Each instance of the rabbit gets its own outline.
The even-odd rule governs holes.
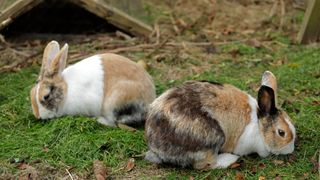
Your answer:
[[[295,128],[286,112],[276,107],[276,96],[277,86],[276,77],[269,71],[265,71],[262,76],[262,81],[257,100],[248,94],[233,86],[228,84],[221,84],[216,82],[202,81],[189,81],[179,86],[169,89],[157,98],[154,101],[150,106],[145,125],[145,136],[148,146],[148,150],[145,155],[145,159],[153,163],[160,164],[164,163],[177,165],[182,167],[191,166],[195,169],[205,170],[219,168],[226,168],[237,160],[241,156],[253,153],[257,153],[260,157],[265,157],[271,154],[288,154],[294,152],[294,144],[296,136]]]
[[[130,125],[139,125],[144,123],[147,110],[149,105],[155,98],[155,88],[151,76],[138,64],[126,58],[119,55],[109,53],[96,55],[89,57],[65,68],[68,52],[68,46],[66,43],[61,50],[57,41],[51,41],[46,47],[44,51],[41,69],[36,85],[32,88],[30,95],[31,103],[34,116],[38,119],[49,119],[66,115],[82,115],[86,116],[97,117],[98,122],[104,125],[114,127],[119,123]]]

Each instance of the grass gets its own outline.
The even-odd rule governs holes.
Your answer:
[[[42,166],[54,168],[55,178],[67,176],[65,169],[70,167],[72,172],[84,178],[93,178],[91,170],[92,162],[97,159],[103,161],[111,175],[117,178],[132,177],[146,179],[155,178],[177,179],[175,178],[187,179],[191,176],[197,179],[230,179],[242,175],[249,179],[257,179],[262,176],[268,179],[278,177],[285,179],[318,179],[319,175],[313,162],[320,156],[320,135],[319,131],[320,123],[320,91],[320,52],[319,48],[303,47],[287,44],[288,46],[276,52],[271,52],[266,49],[253,48],[241,43],[221,46],[219,57],[209,63],[209,69],[199,74],[195,73],[178,79],[163,80],[164,72],[154,66],[150,71],[155,80],[158,95],[170,87],[191,79],[200,79],[213,80],[233,84],[255,96],[259,85],[261,73],[265,70],[271,70],[278,77],[279,89],[279,99],[278,104],[287,111],[295,124],[298,136],[298,141],[294,154],[290,156],[270,156],[265,159],[249,155],[240,159],[241,167],[201,172],[189,169],[184,169],[173,167],[156,167],[141,159],[136,159],[134,171],[126,172],[123,168],[130,157],[141,154],[147,150],[142,128],[134,133],[119,129],[105,127],[97,123],[94,118],[80,117],[64,117],[49,121],[39,121],[33,117],[29,100],[29,92],[35,81],[39,70],[39,66],[33,66],[14,73],[0,73],[0,177],[4,178],[9,175],[18,177],[21,171],[16,167],[19,163],[24,162],[36,167]],[[54,172],[45,167],[40,174],[48,177]],[[228,56],[235,48],[239,53],[236,58]],[[286,62],[280,64],[279,62],[285,58]],[[278,165],[275,160],[281,160]]]
[[[285,156],[270,156],[266,158],[262,158],[255,156],[245,156],[238,161],[239,167],[204,172],[168,166],[155,166],[138,157],[135,160],[135,167],[128,173],[125,168],[128,161],[131,157],[139,155],[147,150],[143,128],[133,133],[124,130],[106,127],[96,122],[94,118],[80,117],[64,117],[49,121],[40,121],[33,118],[29,97],[29,91],[34,84],[39,72],[39,66],[35,65],[13,73],[0,73],[0,179],[17,179],[26,172],[18,166],[25,163],[35,168],[41,179],[60,179],[69,177],[67,170],[75,177],[86,179],[93,179],[92,164],[94,160],[101,160],[108,168],[108,175],[116,179],[136,178],[143,179],[193,179],[239,179],[243,176],[247,179],[257,179],[264,177],[271,179],[278,177],[282,179],[319,179],[320,174],[317,169],[320,152],[320,47],[311,47],[292,45],[290,34],[295,35],[302,21],[304,13],[291,10],[288,4],[286,17],[291,21],[286,22],[284,27],[286,35],[274,28],[272,24],[279,25],[279,18],[273,18],[271,24],[255,27],[257,18],[265,16],[263,10],[268,10],[270,5],[263,4],[247,7],[243,7],[236,3],[218,3],[216,10],[218,11],[214,21],[217,25],[208,24],[196,26],[192,29],[187,29],[178,36],[172,28],[173,22],[172,17],[184,20],[188,24],[192,23],[192,18],[204,16],[206,1],[183,3],[175,7],[168,1],[154,1],[157,5],[146,3],[145,8],[149,19],[144,20],[159,22],[161,33],[160,41],[170,36],[173,42],[188,41],[193,42],[210,40],[220,42],[226,40],[241,40],[234,43],[227,43],[210,49],[189,47],[183,48],[162,47],[150,54],[150,51],[132,52],[127,52],[123,54],[135,60],[144,60],[151,66],[149,70],[155,81],[157,94],[160,94],[169,88],[182,83],[187,80],[211,80],[232,84],[256,97],[262,72],[270,69],[277,77],[279,82],[278,105],[287,111],[296,126],[298,139],[293,155]],[[95,43],[104,44],[100,39],[93,43],[69,43],[71,52],[86,52],[90,50],[97,51]],[[259,41],[265,41],[268,46],[256,47],[242,40],[255,38]],[[254,16],[238,11],[238,8],[248,11],[256,12]],[[232,24],[230,35],[221,33]],[[240,33],[248,29],[255,30],[253,34]],[[238,16],[247,21],[235,22]],[[164,55],[163,58],[156,58],[157,55]],[[213,6],[208,6],[211,12]],[[204,40],[201,35],[207,35]],[[212,27],[214,34],[205,34],[212,32]]]

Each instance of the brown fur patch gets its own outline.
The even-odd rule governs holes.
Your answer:
[[[30,98],[33,112],[34,116],[38,119],[40,118],[39,113],[39,109],[36,99],[36,87],[38,86],[36,86],[32,88],[30,92]]]
[[[209,86],[207,91],[216,95],[216,98],[209,98],[206,95],[202,97],[203,104],[207,107],[212,117],[214,117],[219,123],[222,129],[225,134],[225,142],[221,150],[223,152],[233,152],[239,138],[243,132],[246,126],[250,123],[251,119],[250,115],[251,111],[251,108],[248,102],[248,95],[240,90],[231,85],[224,85],[222,89],[216,86]]]
[[[108,54],[110,53],[101,55],[104,71],[104,97],[103,112],[107,110],[111,103],[105,99],[112,96],[114,93],[118,93],[117,98],[114,99],[112,106],[118,107],[126,104],[135,100],[139,99],[143,100],[146,104],[150,104],[154,100],[155,96],[155,90],[152,79],[146,71],[140,66],[134,62],[124,57],[114,54]]]
[[[280,111],[276,114],[277,115],[264,117],[258,121],[260,121],[260,130],[263,134],[265,141],[268,145],[270,148],[274,149],[279,150],[288,144],[293,140],[294,136],[288,124],[285,119],[289,117],[287,115],[284,111]],[[283,137],[280,136],[277,131],[280,129],[285,132],[285,136]]]

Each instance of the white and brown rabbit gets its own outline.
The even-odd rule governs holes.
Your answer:
[[[42,65],[37,84],[31,89],[31,102],[34,116],[37,118],[45,119],[67,115],[81,115],[98,117],[98,122],[110,126],[114,126],[118,123],[133,125],[144,123],[146,113],[149,105],[155,98],[155,89],[152,78],[141,66],[126,58],[118,55],[109,53],[105,54],[94,55],[66,68],[65,69],[68,51],[68,46],[66,43],[61,50],[57,41],[51,41],[46,47],[44,51]]]
[[[251,96],[231,85],[212,82],[200,81],[190,81],[168,90],[159,97],[151,104],[147,117],[145,129],[145,134],[148,144],[149,150],[146,154],[145,159],[157,164],[164,163],[169,163],[185,167],[190,165],[197,169],[204,169],[225,168],[236,161],[239,156],[245,155],[256,152],[263,158],[270,154],[285,154],[292,153],[294,149],[295,133],[295,129],[287,113],[275,107],[277,85],[275,76],[271,72],[267,71],[262,75],[262,84],[259,90],[257,101]]]

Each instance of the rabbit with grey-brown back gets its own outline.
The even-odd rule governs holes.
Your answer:
[[[158,164],[165,163],[169,163],[185,167],[190,165],[197,169],[204,169],[225,168],[236,161],[240,156],[257,152],[261,157],[265,157],[271,154],[285,154],[292,153],[294,149],[295,133],[295,129],[287,113],[276,107],[276,96],[277,84],[275,76],[271,72],[267,71],[262,75],[262,84],[259,90],[257,100],[248,94],[231,85],[204,81],[190,81],[166,91],[152,103],[147,116],[145,131],[145,135],[147,140],[149,149],[146,155],[145,159]]]

